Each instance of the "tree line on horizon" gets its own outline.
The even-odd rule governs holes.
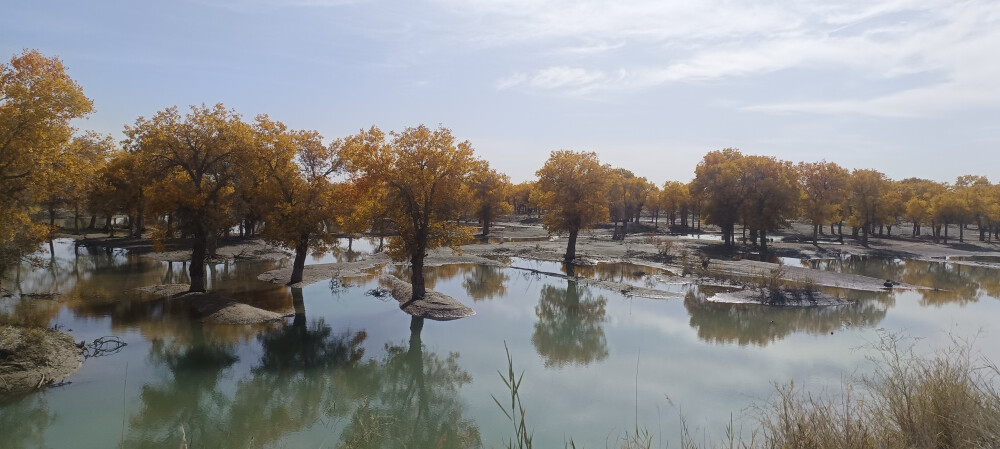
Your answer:
[[[934,240],[948,239],[948,225],[958,224],[960,241],[967,225],[976,224],[980,240],[1000,238],[1000,186],[981,176],[960,176],[953,185],[913,177],[895,182],[873,169],[848,170],[832,162],[793,163],[768,156],[745,155],[732,148],[708,152],[697,166],[692,182],[667,181],[660,186],[625,169],[603,164],[595,152],[553,151],[533,181],[515,184],[477,156],[471,142],[457,140],[448,128],[419,126],[387,133],[375,127],[328,142],[316,131],[294,129],[263,114],[249,121],[222,105],[167,108],[125,126],[123,141],[93,132],[79,133],[70,123],[94,111],[82,88],[67,75],[61,61],[28,49],[0,68],[0,266],[15,263],[53,235],[57,211],[71,212],[75,228],[98,229],[97,217],[104,217],[103,230],[114,236],[113,216],[127,216],[127,237],[150,236],[158,249],[171,238],[184,237],[192,239],[191,291],[205,291],[205,258],[213,253],[216,240],[236,230],[243,236],[257,236],[295,252],[290,284],[301,281],[306,253],[327,249],[342,234],[398,235],[387,244],[390,256],[411,263],[414,300],[424,296],[423,259],[432,248],[462,245],[474,236],[473,219],[480,223],[479,235],[486,236],[497,217],[508,213],[537,214],[550,234],[569,234],[565,261],[573,262],[578,232],[611,221],[614,239],[624,239],[630,224],[645,216],[658,225],[661,217],[672,230],[686,231],[704,223],[720,227],[725,245],[735,244],[737,226],[766,252],[767,234],[801,218],[813,224],[813,242],[827,229],[842,241],[844,225],[867,246],[870,234],[889,235],[897,224],[911,222],[914,238],[927,226]]]

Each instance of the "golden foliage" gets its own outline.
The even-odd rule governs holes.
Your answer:
[[[469,184],[470,175],[480,162],[473,158],[473,148],[468,141],[457,143],[448,128],[431,129],[422,125],[387,135],[375,127],[346,138],[342,150],[342,156],[356,190],[369,198],[382,198],[384,209],[371,201],[361,201],[355,212],[356,216],[364,217],[363,222],[371,223],[378,215],[384,214],[397,228],[401,238],[391,240],[389,254],[399,260],[406,258],[422,260],[427,250],[443,246],[455,247],[471,238],[471,231],[458,223],[462,215],[472,207],[473,197]]]
[[[538,177],[537,190],[540,194],[539,203],[547,212],[543,219],[543,224],[550,233],[569,232],[570,241],[566,256],[568,260],[575,257],[575,237],[580,230],[587,229],[597,223],[608,219],[609,214],[607,193],[609,189],[610,167],[601,164],[595,152],[552,151],[543,167],[535,173]]]
[[[62,63],[57,57],[48,58],[35,50],[26,50],[12,58],[9,64],[0,64],[0,263],[7,263],[34,249],[37,243],[47,235],[47,229],[31,223],[29,216],[36,202],[48,195],[46,187],[52,185],[54,171],[57,167],[76,164],[71,155],[64,152],[72,134],[71,120],[85,116],[92,111],[92,102],[84,95],[81,87],[68,76]]]

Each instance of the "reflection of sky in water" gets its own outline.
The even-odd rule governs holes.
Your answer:
[[[34,420],[47,447],[71,447],[83,439],[97,448],[118,445],[121,418],[123,385],[126,391],[127,437],[131,446],[177,447],[179,424],[201,441],[246,448],[246,435],[258,435],[257,444],[296,447],[334,447],[367,397],[373,410],[406,422],[418,406],[392,395],[393,388],[406,389],[427,373],[458,382],[451,386],[424,380],[430,409],[459,420],[436,422],[441,428],[462,431],[470,422],[478,427],[485,447],[498,447],[510,427],[489,396],[505,394],[496,370],[505,370],[504,341],[509,346],[518,372],[524,370],[523,399],[538,447],[558,447],[568,436],[588,447],[601,447],[609,436],[635,426],[633,410],[638,409],[640,424],[678,445],[677,412],[682,406],[690,428],[722,432],[731,412],[739,424],[744,408],[756,398],[769,398],[772,383],[790,380],[812,391],[837,388],[843,376],[870,370],[863,347],[877,339],[877,329],[884,328],[922,337],[921,348],[942,347],[950,341],[947,332],[993,341],[992,317],[1000,313],[995,269],[889,259],[809,262],[820,268],[939,284],[956,293],[903,291],[869,294],[854,304],[839,307],[774,309],[761,306],[710,303],[695,289],[682,300],[629,299],[614,291],[508,268],[460,265],[429,268],[434,288],[476,308],[478,315],[453,322],[426,322],[416,352],[410,343],[409,320],[393,301],[365,296],[375,280],[333,294],[325,281],[303,288],[304,319],[259,326],[221,326],[193,322],[171,302],[134,293],[133,287],[187,279],[185,263],[166,263],[82,248],[78,260],[71,248],[57,248],[56,268],[22,269],[22,286],[63,291],[58,299],[2,300],[3,309],[69,330],[76,340],[119,334],[130,343],[120,354],[87,361],[70,385],[0,405],[0,423],[13,416],[27,430],[34,429],[26,420],[49,413],[59,419]],[[227,295],[283,312],[294,310],[295,296],[287,287],[260,283],[255,277],[268,263],[242,261],[211,266],[210,284]],[[657,276],[656,270],[626,263],[579,267],[578,276],[640,284]],[[512,265],[561,274],[561,264],[514,259]],[[1000,345],[980,345],[993,360],[1000,356]],[[218,429],[240,430],[241,436],[228,441]],[[354,363],[343,359],[363,349],[363,357]],[[268,416],[268,410],[287,410],[285,415]]]

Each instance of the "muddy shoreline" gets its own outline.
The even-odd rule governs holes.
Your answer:
[[[584,266],[600,263],[630,263],[668,271],[664,282],[676,285],[720,285],[739,290],[754,290],[746,284],[757,278],[774,276],[789,284],[807,283],[811,288],[828,288],[868,292],[886,291],[885,279],[814,269],[782,263],[784,259],[822,260],[839,259],[855,256],[903,258],[977,266],[998,264],[984,259],[1000,258],[1000,243],[953,239],[947,244],[933,242],[926,238],[911,238],[908,226],[895,227],[893,237],[870,237],[869,248],[845,234],[843,243],[835,241],[832,235],[821,235],[817,246],[811,243],[811,224],[793,223],[790,228],[769,234],[776,240],[768,244],[769,256],[779,260],[762,260],[754,247],[724,248],[712,226],[705,226],[702,234],[684,235],[667,235],[665,224],[642,223],[640,232],[628,234],[624,240],[611,240],[611,229],[601,227],[581,232],[578,240],[576,264]],[[446,248],[430,251],[425,262],[427,266],[462,263],[481,264],[532,270],[509,261],[518,259],[561,263],[566,243],[566,238],[549,235],[540,225],[529,220],[516,221],[514,216],[493,226],[489,238],[462,246],[459,253]],[[307,265],[301,282],[291,287],[301,287],[335,278],[344,279],[374,275],[373,270],[393,262],[383,253],[362,255],[358,261]],[[289,252],[256,239],[225,238],[218,242],[217,258],[223,260],[253,259],[260,260],[276,260],[289,257]],[[154,253],[147,239],[111,239],[92,235],[85,238],[86,243],[124,248],[157,260],[183,261],[190,257],[190,250],[184,248],[185,241],[168,241],[168,252]],[[639,287],[624,283],[567,275],[564,271],[542,274],[576,279],[581,282],[639,297],[662,299],[682,297],[678,292]],[[286,267],[261,273],[257,278],[267,282],[287,284],[292,267]],[[934,289],[929,285],[913,285],[890,279],[893,289]],[[837,303],[836,297],[827,295],[812,304],[824,305]],[[745,302],[750,294],[742,293],[738,302]]]
[[[808,236],[812,226],[799,222],[783,232],[774,233],[775,241],[769,244],[771,260],[762,260],[752,247],[725,248],[708,226],[702,235],[666,235],[664,227],[645,226],[644,232],[630,234],[622,241],[611,240],[611,230],[600,228],[580,233],[575,264],[581,268],[602,263],[625,263],[662,270],[652,287],[567,273],[566,268],[540,270],[525,261],[555,262],[560,267],[567,240],[550,235],[538,224],[509,221],[497,224],[490,238],[463,246],[458,253],[446,248],[429,252],[425,265],[480,264],[517,269],[576,281],[636,297],[656,299],[684,298],[677,288],[663,289],[655,285],[720,287],[721,292],[708,299],[717,302],[761,304],[774,292],[753,283],[768,276],[793,285],[808,285],[812,290],[807,299],[783,304],[789,306],[838,306],[849,301],[821,291],[825,288],[865,292],[885,291],[886,280],[790,265],[782,260],[833,260],[856,256],[903,258],[972,266],[1000,267],[1000,243],[966,240],[947,244],[906,237],[872,238],[867,248],[846,235],[842,244],[827,236],[814,246]],[[82,363],[81,350],[69,335],[52,329],[5,326],[0,327],[0,395],[24,393],[52,385],[79,369]],[[183,294],[187,285],[168,284],[148,286],[142,290],[158,295],[165,295],[192,308],[192,317],[210,322],[238,325],[280,320],[288,316],[264,310],[213,294]],[[379,278],[379,269],[393,262],[383,253],[361,255],[359,261],[306,265],[303,281],[292,287],[300,287],[332,279]],[[186,261],[191,255],[185,241],[168,241],[167,252],[155,253],[148,239],[108,238],[100,235],[70,236],[82,244],[124,249],[160,261]],[[279,260],[289,257],[290,253],[257,239],[221,238],[215,260]],[[410,305],[409,314],[435,319],[456,319],[476,313],[453,298],[431,292],[440,301]],[[259,280],[285,285],[290,276],[290,266],[259,274]],[[406,297],[406,281],[386,282],[397,299]],[[892,289],[934,289],[933,285],[911,285],[892,280]],[[909,234],[905,227],[895,232]]]

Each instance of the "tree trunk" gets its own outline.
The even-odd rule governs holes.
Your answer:
[[[194,234],[192,256],[191,263],[189,267],[190,285],[189,292],[204,292],[206,289],[206,284],[205,261],[207,252],[208,240],[207,234],[203,228],[203,226],[199,224],[195,230]]]
[[[843,221],[839,221],[841,222],[838,222],[838,242],[843,243]]]
[[[308,252],[309,234],[305,233],[300,236],[295,248],[295,253],[292,272],[289,285],[295,284],[301,282],[303,278],[304,264]]]
[[[813,232],[813,242],[814,246],[818,246],[818,234],[821,228],[821,227],[818,223],[814,223]]]
[[[90,222],[88,228],[89,230],[93,230],[97,227],[96,226],[97,215],[91,215]]]
[[[489,234],[490,230],[490,221],[489,219],[484,217],[482,220],[482,236],[486,238]]]
[[[207,255],[213,258],[217,256],[218,240],[218,236],[214,233],[210,234],[206,233],[206,245]]]
[[[943,225],[944,229],[944,231],[942,243],[947,244],[949,223],[945,222]]]
[[[570,231],[568,243],[566,252],[564,256],[564,260],[568,263],[572,263],[575,258],[576,252],[576,246],[579,229],[575,229]]]
[[[144,231],[144,225],[145,227],[144,218],[145,213],[144,206],[144,193],[143,189],[139,189],[138,200],[136,215],[136,222],[135,233],[132,235],[137,238],[141,238]]]
[[[420,254],[414,254],[411,258],[411,269],[412,273],[411,278],[412,291],[411,298],[405,305],[409,305],[409,303],[424,297],[426,293],[426,290],[424,276],[424,257],[422,253]]]
[[[767,240],[766,231],[764,230],[760,230],[759,233],[760,240],[761,256],[763,257],[767,252]]]
[[[867,247],[868,247],[869,223],[868,225],[867,223],[862,226],[863,230],[862,241],[862,246]]]
[[[75,205],[74,208],[74,233],[79,235],[80,231],[79,223],[80,221],[80,216],[79,205]]]
[[[964,232],[965,224],[962,222],[960,222],[959,225],[960,235],[959,239],[960,243],[964,243]]]
[[[49,223],[50,227],[54,227],[55,217],[55,208],[54,203],[50,202],[48,206],[49,218]]]

